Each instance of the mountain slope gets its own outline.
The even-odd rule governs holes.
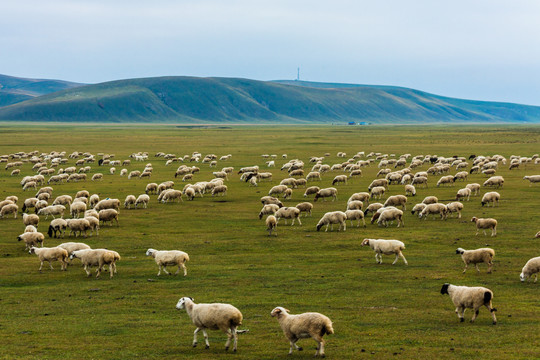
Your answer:
[[[193,122],[204,123],[219,122],[242,123],[342,123],[350,121],[366,121],[376,123],[507,122],[540,122],[540,107],[505,103],[483,102],[448,98],[401,87],[292,82],[292,84],[231,78],[161,77],[123,80],[79,87],[42,96],[16,104],[0,108],[0,120],[35,121],[136,122]]]

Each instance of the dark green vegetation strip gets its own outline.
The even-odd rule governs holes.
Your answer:
[[[362,128],[334,127],[233,127],[229,129],[208,128],[83,126],[1,126],[0,155],[23,151],[82,151],[112,153],[119,161],[138,151],[149,151],[150,159],[132,163],[128,170],[142,170],[148,162],[155,168],[151,180],[129,180],[118,175],[107,175],[108,168],[91,164],[92,171],[106,174],[103,181],[54,185],[54,196],[82,190],[123,200],[127,194],[141,195],[147,183],[171,180],[178,164],[165,167],[165,159],[152,157],[158,151],[183,155],[198,151],[203,154],[232,155],[231,160],[218,163],[218,168],[258,165],[266,170],[261,154],[278,154],[273,182],[261,182],[257,189],[239,181],[235,173],[226,184],[230,188],[226,197],[217,199],[207,196],[178,204],[158,204],[154,195],[148,209],[120,210],[120,227],[103,226],[100,235],[82,239],[94,248],[105,247],[119,251],[118,274],[111,280],[105,272],[100,280],[86,277],[78,262],[62,273],[57,262],[53,271],[38,272],[38,258],[25,252],[15,237],[24,230],[21,218],[0,219],[0,358],[11,359],[229,359],[285,359],[289,346],[270,310],[281,305],[295,313],[318,311],[333,319],[335,335],[327,336],[326,356],[333,359],[441,359],[470,358],[489,359],[536,358],[540,352],[538,330],[540,307],[538,301],[538,284],[519,282],[519,274],[527,259],[540,255],[538,240],[532,239],[538,228],[539,186],[531,187],[521,177],[540,173],[540,166],[528,165],[512,172],[505,165],[497,172],[506,179],[499,208],[481,208],[479,196],[466,203],[462,219],[421,221],[405,211],[405,228],[348,227],[346,232],[315,232],[315,224],[326,211],[345,210],[347,198],[354,192],[365,191],[379,169],[375,165],[364,169],[364,176],[339,187],[338,202],[316,202],[312,218],[302,218],[303,226],[278,225],[277,237],[268,237],[263,223],[256,217],[261,207],[259,198],[288,174],[279,170],[284,161],[281,154],[307,161],[310,156],[331,153],[325,164],[342,163],[336,152],[343,151],[350,157],[359,151],[401,154],[436,154],[444,156],[477,154],[530,156],[540,151],[540,127],[384,127]],[[221,332],[209,331],[211,348],[191,348],[194,327],[185,312],[173,308],[181,296],[192,296],[196,302],[228,302],[241,309],[249,333],[240,335],[237,355],[224,353],[225,336]],[[494,327],[485,307],[474,324],[459,323],[450,299],[438,293],[444,281],[459,285],[485,286],[493,290],[499,323]],[[157,265],[144,254],[147,248],[184,250],[189,253],[188,276],[157,276]],[[364,237],[399,239],[406,244],[407,267],[400,261],[392,266],[393,256],[384,256],[384,264],[376,265],[372,249],[359,247]],[[494,273],[486,275],[486,265],[480,264],[480,275],[472,267],[463,276],[463,264],[455,248],[474,249],[488,245],[495,249]],[[410,199],[407,209],[430,194],[448,203],[461,186],[435,188],[439,176],[431,176],[428,189],[419,188],[417,197]],[[15,194],[21,201],[35,193],[21,190],[19,177],[12,177],[2,167],[0,171],[0,198]],[[499,220],[498,237],[476,235],[470,217],[493,217]],[[311,340],[298,342],[306,350],[292,354],[294,359],[313,358],[315,343]],[[214,169],[199,163],[202,172],[195,175],[194,181],[211,180]],[[303,189],[296,189],[286,206],[303,202]],[[387,195],[404,194],[403,185],[392,185]],[[324,175],[321,187],[329,186],[336,172]],[[45,247],[76,239],[46,239]],[[485,175],[470,175],[468,182],[484,182]],[[49,222],[42,219],[38,229],[44,233]],[[30,174],[29,164],[22,166],[22,174]],[[177,189],[185,185],[176,178]]]

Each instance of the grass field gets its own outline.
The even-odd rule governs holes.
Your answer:
[[[335,335],[326,336],[326,357],[334,359],[469,359],[534,359],[540,357],[539,323],[540,319],[539,284],[519,282],[520,270],[528,259],[539,255],[537,233],[540,186],[530,187],[522,176],[540,174],[540,165],[528,165],[514,171],[503,165],[497,173],[506,179],[499,208],[481,208],[479,196],[466,203],[462,219],[422,221],[405,211],[405,228],[368,226],[364,229],[348,226],[346,232],[316,232],[315,224],[326,211],[345,210],[347,198],[354,192],[365,191],[379,169],[375,165],[363,169],[364,175],[338,187],[338,201],[315,202],[313,217],[302,218],[302,226],[278,224],[277,237],[268,237],[263,221],[258,219],[260,197],[286,177],[281,153],[304,161],[310,170],[309,157],[332,154],[323,162],[330,165],[343,162],[336,152],[343,151],[350,157],[360,151],[394,154],[435,154],[443,156],[479,154],[531,156],[540,151],[540,127],[412,127],[302,127],[298,126],[264,127],[87,126],[0,125],[0,155],[23,151],[83,151],[115,154],[115,159],[127,159],[132,152],[147,151],[150,160],[130,165],[128,170],[142,170],[148,161],[154,168],[151,180],[129,180],[118,175],[106,175],[103,181],[54,185],[53,197],[82,190],[123,201],[127,194],[141,195],[147,183],[173,180],[177,165],[165,166],[165,159],[152,156],[160,151],[181,156],[197,151],[203,154],[232,155],[230,160],[218,163],[218,168],[258,165],[266,170],[262,154],[278,154],[272,182],[262,182],[255,188],[241,182],[236,172],[227,182],[228,194],[223,198],[204,197],[182,203],[159,204],[153,194],[148,209],[120,210],[120,226],[102,226],[100,235],[81,240],[95,248],[106,247],[121,253],[117,275],[111,280],[106,272],[100,279],[87,278],[78,261],[64,273],[54,264],[55,270],[38,272],[38,257],[28,254],[16,238],[24,229],[21,216],[0,220],[0,359],[273,359],[286,358],[289,345],[271,311],[275,306],[283,306],[295,313],[317,311],[329,316],[334,324]],[[201,333],[198,348],[191,348],[194,327],[185,311],[177,311],[174,306],[181,296],[192,296],[196,302],[224,302],[234,304],[245,315],[242,327],[250,332],[239,335],[237,354],[224,352],[225,334],[209,331],[211,348],[205,351]],[[498,324],[493,327],[488,311],[483,307],[475,323],[459,323],[449,296],[438,293],[444,282],[462,285],[487,287],[493,290]],[[189,253],[188,276],[157,276],[157,265],[144,252],[147,248],[184,250]],[[405,255],[410,265],[392,264],[393,257],[385,256],[383,265],[376,265],[372,249],[360,247],[362,238],[396,238],[406,243]],[[490,245],[496,252],[493,274],[487,274],[483,263],[479,274],[472,268],[465,274],[456,247],[471,249]],[[468,182],[482,183],[487,177],[474,173],[465,184],[445,188],[434,187],[440,176],[430,176],[428,189],[417,188],[418,196],[409,199],[407,210],[428,195],[434,195],[446,203],[454,199],[456,191]],[[12,177],[0,167],[0,198],[17,194],[20,204],[35,191],[23,192],[19,184],[21,177]],[[498,237],[476,235],[470,217],[495,217],[499,222]],[[293,353],[292,359],[313,358],[315,341],[301,340],[304,351]],[[214,169],[199,163],[200,170],[193,181],[211,180]],[[304,189],[296,189],[286,206],[302,202]],[[384,197],[404,193],[403,185],[392,185]],[[324,174],[321,187],[330,186],[334,176],[342,172]],[[44,246],[53,246],[75,238],[47,239]],[[99,168],[95,162],[89,175],[97,172],[108,173],[108,167]],[[49,221],[42,218],[38,229],[45,234]],[[31,164],[23,165],[21,175],[31,175]],[[176,178],[176,189],[185,185]],[[425,165],[413,171],[426,171]]]

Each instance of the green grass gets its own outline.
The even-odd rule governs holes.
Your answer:
[[[306,170],[310,168],[309,157],[331,154],[324,162],[330,165],[344,161],[335,154],[344,150],[350,157],[359,151],[371,152],[451,155],[492,154],[531,156],[539,150],[540,127],[299,127],[233,127],[226,129],[165,126],[61,126],[0,124],[0,155],[23,151],[82,151],[112,153],[120,161],[137,151],[149,151],[150,159],[142,163],[133,162],[128,170],[141,170],[147,162],[153,163],[154,173],[150,181],[129,180],[118,175],[106,175],[103,181],[55,185],[53,195],[70,194],[82,189],[123,200],[126,195],[143,193],[146,183],[172,180],[176,166],[165,166],[165,159],[152,157],[158,151],[183,155],[198,151],[203,154],[232,155],[231,161],[219,162],[218,167],[259,165],[266,170],[261,154],[278,154],[273,182],[261,182],[257,188],[246,186],[235,173],[228,181],[228,196],[217,199],[207,196],[178,204],[158,204],[154,195],[148,209],[120,210],[120,227],[103,226],[99,235],[82,240],[94,247],[108,247],[121,253],[117,275],[111,280],[105,272],[101,279],[87,278],[78,262],[62,273],[57,262],[54,271],[37,272],[40,262],[15,239],[24,229],[21,218],[0,219],[0,358],[9,359],[134,359],[267,359],[286,358],[289,346],[270,310],[281,305],[295,313],[318,311],[332,318],[336,335],[327,336],[326,354],[331,359],[433,359],[478,358],[485,359],[536,358],[540,352],[537,333],[539,317],[538,284],[519,282],[519,272],[528,259],[539,254],[535,238],[540,187],[529,187],[522,176],[540,173],[540,166],[529,165],[514,172],[503,165],[497,173],[506,177],[499,208],[481,208],[479,196],[466,203],[462,219],[420,220],[405,212],[405,228],[348,227],[346,232],[316,232],[315,224],[326,211],[343,210],[350,194],[365,190],[379,169],[374,165],[364,169],[364,176],[338,188],[338,201],[316,202],[312,217],[302,218],[303,226],[278,226],[277,237],[268,237],[263,222],[256,217],[261,207],[259,198],[288,174],[280,170],[283,154],[306,161]],[[211,348],[191,348],[193,327],[185,311],[176,311],[175,304],[181,296],[192,296],[196,302],[228,302],[239,308],[245,317],[242,328],[251,330],[239,336],[238,354],[227,354],[224,350],[225,334],[209,331]],[[445,281],[460,285],[485,286],[493,290],[499,323],[494,327],[485,307],[474,324],[458,322],[450,298],[438,292]],[[158,249],[179,249],[189,253],[188,276],[157,276],[157,265],[143,254],[149,246]],[[359,247],[362,238],[395,238],[405,242],[409,267],[385,255],[383,265],[376,265],[371,249]],[[479,275],[473,268],[462,275],[463,264],[455,249],[484,247],[487,243],[496,250],[494,272],[488,275],[484,264]],[[429,194],[449,202],[460,187],[435,188],[439,176],[429,177],[429,189],[418,189],[418,196],[409,200],[408,209]],[[0,198],[15,194],[21,202],[35,192],[23,192],[18,183],[22,177],[12,177],[0,167]],[[493,217],[499,220],[498,237],[474,236],[474,225],[469,221],[472,216]],[[313,358],[315,343],[311,340],[298,342],[306,350],[292,354],[294,359]],[[201,169],[194,181],[210,180],[213,169],[206,164],[197,164]],[[305,200],[301,188],[284,204],[293,205]],[[393,185],[385,196],[404,193],[402,185]],[[321,186],[327,187],[338,172],[324,175]],[[46,239],[45,247],[74,239]],[[483,183],[485,176],[476,174],[467,181]],[[90,174],[109,171],[94,164]],[[41,219],[39,229],[44,233],[49,222]],[[23,175],[30,174],[30,164],[22,166]],[[177,179],[177,189],[184,185]]]

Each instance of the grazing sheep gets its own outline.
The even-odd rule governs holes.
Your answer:
[[[162,203],[167,203],[170,201],[174,202],[177,199],[179,203],[183,202],[182,197],[182,191],[173,189],[167,189],[166,191],[162,192],[158,198]],[[191,188],[194,190],[193,198],[197,191],[193,185]]]
[[[450,175],[448,175],[440,178],[436,185],[438,188],[440,185],[451,184],[452,187],[454,183],[454,176]]]
[[[405,195],[410,196],[416,196],[416,190],[414,186],[412,185],[407,184],[406,186],[405,184]]]
[[[274,215],[276,211],[280,208],[277,204],[266,204],[267,205],[264,205],[259,214],[259,219],[263,219],[261,218],[265,215]]]
[[[344,232],[346,229],[346,222],[347,216],[345,212],[339,211],[329,212],[325,213],[318,223],[316,227],[318,232],[322,226],[327,225],[325,230],[327,233],[329,225],[331,225],[331,231],[333,231],[333,224],[340,224],[338,231],[340,231],[342,227]]]
[[[280,200],[274,197],[270,196],[265,196],[261,198],[261,203],[264,205],[271,204],[275,204],[279,206],[279,207],[283,207],[283,205]]]
[[[65,206],[61,205],[51,205],[41,209],[36,213],[39,215],[46,215],[45,220],[47,219],[50,214],[54,220],[55,216],[55,215],[59,215],[62,219],[63,217],[64,211],[66,210]]]
[[[118,215],[119,214],[116,210],[112,209],[105,209],[99,211],[99,221],[103,222],[104,225],[106,221],[107,222],[110,222],[110,226],[114,225],[113,224],[113,220],[116,221],[118,227],[119,226]]]
[[[12,203],[8,204],[7,204],[1,207],[0,212],[0,218],[2,218],[10,214],[13,214],[15,219],[17,216],[18,207],[16,204]]]
[[[92,177],[91,179],[92,181],[101,180],[103,179],[103,174],[101,173],[95,173]]]
[[[170,251],[163,250],[159,251],[151,248],[146,251],[146,256],[152,256],[155,260],[159,268],[157,276],[160,276],[162,267],[164,272],[169,275],[172,275],[166,269],[167,266],[178,266],[178,270],[173,274],[176,275],[179,273],[182,267],[185,276],[187,276],[187,269],[185,265],[186,262],[189,261],[189,255],[183,251],[175,250],[168,250]]]
[[[118,199],[112,199],[106,198],[108,199],[100,200],[94,207],[94,209],[99,212],[100,210],[109,209],[113,209],[118,211],[120,206],[120,200]]]
[[[91,249],[89,248],[91,247],[84,243],[74,242],[67,242],[59,245],[57,246],[66,250],[68,254],[70,254],[75,251],[80,250],[87,249]]]
[[[528,185],[531,186],[536,183],[540,183],[540,175],[533,175],[531,176],[525,176],[524,175],[523,180],[529,180],[530,184]]]
[[[316,186],[312,186],[307,188],[304,194],[304,197],[306,197],[310,195],[317,194],[318,191],[320,191],[320,188]]]
[[[176,305],[176,309],[180,310],[185,308],[188,315],[197,328],[194,332],[193,347],[197,347],[197,333],[202,330],[205,339],[206,349],[210,347],[207,334],[206,329],[215,330],[220,330],[227,334],[227,341],[225,345],[225,350],[228,350],[232,338],[234,340],[233,351],[237,352],[237,333],[241,332],[236,328],[242,324],[243,317],[241,312],[235,307],[229,304],[216,303],[208,304],[198,304],[194,303],[193,298],[187,297],[182,297]]]
[[[95,194],[92,194],[89,199],[89,204],[90,208],[95,208],[96,204],[99,203],[100,200],[99,195]]]
[[[354,201],[349,201],[347,204],[347,210],[357,210],[355,209],[361,210],[363,206],[363,204],[361,201],[357,200],[352,200]]]
[[[464,274],[467,269],[469,264],[474,264],[478,273],[480,271],[478,267],[478,263],[486,263],[488,266],[488,273],[492,273],[492,264],[493,266],[492,260],[495,255],[495,251],[490,248],[483,248],[472,250],[466,250],[462,248],[458,248],[456,251],[456,254],[461,254],[462,259],[465,263],[465,267],[463,271]]]
[[[116,273],[116,261],[121,259],[120,255],[115,251],[104,249],[83,249],[71,252],[70,257],[71,261],[74,258],[80,259],[85,271],[87,276],[91,276],[90,268],[93,266],[97,266],[96,275],[96,279],[100,276],[102,269],[104,265],[108,265],[110,272],[110,278],[112,278],[114,273]]]
[[[386,190],[386,188],[382,186],[376,186],[371,189],[370,198],[371,199],[376,198],[381,199],[384,194]]]
[[[536,233],[535,238],[540,238],[540,231]]]
[[[494,326],[497,322],[495,314],[496,309],[492,307],[493,292],[487,288],[481,287],[477,287],[457,286],[446,283],[441,288],[441,294],[448,294],[456,307],[455,311],[462,323],[464,320],[464,313],[467,308],[473,309],[474,313],[470,322],[474,322],[479,312],[480,307],[486,306],[492,315]]]
[[[307,181],[314,180],[322,181],[321,174],[319,171],[312,171],[307,174],[306,179]]]
[[[418,203],[417,205],[416,203],[411,212],[414,216],[415,213],[418,214],[424,209],[427,205],[423,203]]]
[[[361,201],[364,203],[368,203],[369,204],[370,197],[371,197],[370,193],[364,192],[358,192],[360,193],[355,193],[351,195],[347,202],[356,201],[354,200]]]
[[[146,185],[145,192],[147,194],[155,194],[157,193],[158,185],[155,183],[150,183]]]
[[[441,218],[441,220],[445,220],[447,216],[448,210],[445,204],[439,203],[435,203],[431,204],[427,204],[425,208],[419,213],[419,218],[424,218],[425,221],[431,213],[434,215],[439,214]]]
[[[85,216],[84,219],[85,219],[89,222],[90,226],[91,234],[92,236],[95,230],[96,233],[96,236],[98,236],[100,227],[99,224],[99,220],[97,217],[91,216]]]
[[[495,187],[499,188],[500,187],[502,188],[504,184],[504,178],[501,176],[493,176],[491,177],[483,183],[483,186],[486,187]]]
[[[292,196],[292,192],[293,192],[291,188],[287,188],[283,193],[283,199],[290,199]]]
[[[347,218],[347,219],[351,221],[351,228],[353,225],[353,220],[358,220],[357,227],[361,226],[360,225],[360,220],[362,220],[363,226],[364,227],[366,227],[365,218],[364,219],[364,214],[361,209],[349,209],[345,211]]]
[[[293,315],[287,313],[290,311],[282,307],[277,307],[272,310],[271,315],[272,317],[276,317],[285,335],[290,343],[290,349],[288,354],[291,355],[294,347],[301,352],[302,348],[297,346],[296,343],[299,339],[306,338],[313,338],[317,343],[317,347],[315,357],[320,356],[325,358],[323,336],[326,334],[333,334],[334,332],[331,320],[326,316],[322,314],[314,312],[305,313]]]
[[[43,234],[39,232],[25,232],[17,237],[18,242],[19,241],[24,241],[25,245],[25,250],[29,250],[32,246],[36,246],[40,243],[42,247],[45,238]]]
[[[538,272],[540,272],[540,257],[534,257],[536,258],[531,258],[525,265],[522,270],[520,277],[521,282],[523,282],[528,278],[534,275],[535,279],[534,282],[536,283],[537,282]]]
[[[275,231],[277,227],[277,220],[275,216],[273,215],[269,215],[268,217],[267,215],[266,221],[265,221],[267,229],[269,233],[269,236],[271,236],[273,230],[275,233]],[[276,235],[277,237],[277,234]]]
[[[384,179],[374,179],[368,187],[368,191],[369,191],[373,190],[371,189],[377,186],[382,186],[388,189],[388,180]]]
[[[87,237],[87,231],[91,229],[91,228],[90,224],[88,220],[83,218],[83,219],[66,219],[67,225],[70,229],[69,237],[73,234],[77,237],[77,232],[79,232],[79,236],[82,236],[83,231],[84,233],[84,237]]]
[[[67,206],[71,204],[73,200],[73,199],[71,196],[67,195],[62,195],[60,196],[59,196],[54,200],[52,205],[62,205]]]
[[[388,227],[390,221],[397,220],[397,227],[404,226],[403,215],[403,211],[400,210],[395,208],[387,208],[385,207],[386,210],[382,211],[379,216],[377,222],[378,226],[383,226]]]
[[[78,218],[80,213],[82,213],[83,215],[86,210],[86,204],[82,202],[78,201],[74,202],[73,202],[70,207],[70,214],[72,218]]]
[[[470,200],[471,190],[470,188],[463,188],[459,190],[458,191],[456,195],[456,200],[460,200],[465,199],[468,201]]]
[[[135,202],[135,208],[142,204],[143,208],[147,208],[150,198],[147,194],[142,194],[138,196]]]
[[[25,199],[25,200],[22,207],[22,211],[23,213],[27,211],[26,210],[31,208],[35,208],[35,206],[40,199],[33,197],[34,198],[29,198]],[[2,206],[0,204],[0,210]]]
[[[384,205],[380,203],[373,203],[369,205],[364,212],[364,215],[368,215],[369,212],[374,213],[378,211],[380,209],[384,207]]]
[[[131,208],[132,204],[134,206],[136,201],[136,197],[133,195],[127,195],[125,199],[124,206],[126,208]]]
[[[32,246],[29,251],[30,254],[36,254],[38,257],[41,263],[39,270],[40,272],[42,269],[43,263],[48,260],[50,268],[53,271],[52,261],[57,261],[57,260],[61,262],[61,270],[65,271],[67,266],[68,252],[64,249],[60,247],[53,247],[49,248],[45,247],[37,248]]]
[[[292,223],[291,226],[294,225],[295,220],[298,220],[299,225],[302,225],[300,218],[301,213],[299,209],[295,207],[281,207],[274,215],[276,218],[278,223],[281,218],[285,218],[285,224],[287,224],[287,219],[292,219]]]
[[[404,256],[402,252],[405,248],[404,243],[398,240],[377,239],[373,239],[365,238],[361,244],[361,246],[370,246],[374,250],[375,254],[376,262],[382,265],[382,255],[390,255],[395,254],[396,256],[394,262],[391,264],[393,265],[397,262],[399,257],[401,257],[406,265],[408,265],[408,263]]]
[[[438,203],[438,198],[435,196],[428,196],[423,199],[422,203],[426,204],[426,205]]]
[[[39,223],[39,218],[37,215],[33,214],[29,214],[23,213],[23,223],[25,226],[32,225],[36,226],[37,227]]]
[[[497,205],[498,205],[500,198],[500,194],[497,192],[489,192],[485,194],[484,195],[481,202],[481,204],[482,206],[487,205],[489,208],[489,203],[493,203],[493,207]]]
[[[48,235],[49,237],[53,237],[53,233],[54,233],[54,237],[57,238],[57,233],[62,235],[62,239],[65,235],[65,232],[67,228],[67,221],[61,218],[57,219],[52,220],[49,226],[48,231]]]
[[[339,175],[335,176],[332,182],[332,185],[336,185],[338,183],[342,183],[347,184],[347,176],[345,175]]]
[[[461,218],[461,211],[463,210],[464,206],[461,202],[453,202],[446,204],[447,210],[447,216],[452,213],[456,213],[459,215],[456,217]]]
[[[393,195],[395,196],[391,196],[385,201],[384,205],[385,207],[392,206],[396,207],[401,206],[402,206],[403,210],[406,210],[406,207],[407,197],[403,195]]]
[[[415,176],[412,181],[411,184],[414,185],[425,185],[425,188],[429,187],[428,186],[428,178],[425,176]]]
[[[492,231],[491,237],[492,236],[496,236],[496,234],[497,220],[490,218],[481,218],[473,217],[470,222],[474,222],[476,225],[477,230],[475,235],[478,235],[479,230],[482,229],[484,233],[485,236],[486,234],[486,229],[491,229]]]
[[[315,196],[314,200],[315,202],[320,198],[321,198],[325,201],[327,200],[324,200],[328,197],[332,197],[332,201],[338,200],[337,199],[337,189],[330,187],[331,188],[326,188],[319,190]]]
[[[27,232],[37,232],[37,228],[33,225],[27,225],[25,228],[24,232],[26,233]]]
[[[313,206],[311,203],[307,202],[303,202],[298,204],[295,207],[299,209],[301,213],[305,213],[304,217],[305,216],[306,218],[309,214],[311,217]]]

